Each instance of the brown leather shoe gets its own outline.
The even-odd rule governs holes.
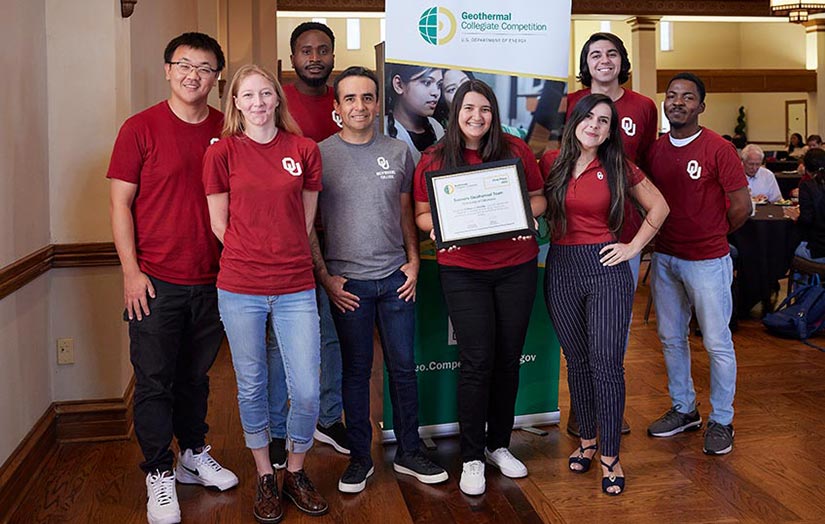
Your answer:
[[[273,474],[267,474],[258,478],[257,488],[255,500],[253,507],[253,513],[256,520],[261,523],[268,524],[274,524],[279,522],[283,519],[284,513],[279,496],[276,479]]]
[[[322,515],[328,512],[329,507],[327,502],[315,488],[303,469],[295,472],[286,471],[284,476],[283,491],[284,495],[290,498],[295,505],[302,511],[311,515]]]
[[[577,437],[580,437],[580,432],[578,423],[574,413],[570,408],[568,415],[567,432]],[[621,434],[628,434],[631,430],[628,422],[624,416],[622,420]]]

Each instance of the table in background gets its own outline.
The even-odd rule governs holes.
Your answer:
[[[784,217],[783,207],[771,204],[757,206],[756,213],[743,226],[728,237],[730,243],[738,249],[738,257],[736,262],[737,272],[737,307],[740,317],[747,318],[749,312],[756,304],[761,302],[763,306],[763,314],[772,311],[771,297],[775,289],[777,281],[786,275],[796,247],[799,241],[798,231],[794,222]]]
[[[801,176],[797,171],[790,171],[788,172],[779,172],[775,173],[776,178],[783,198],[788,199],[790,198],[790,191],[798,187]]]

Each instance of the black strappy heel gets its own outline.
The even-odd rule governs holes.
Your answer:
[[[619,458],[617,455],[612,463],[608,465],[600,458],[600,464],[607,468],[610,474],[607,476],[602,478],[602,488],[603,492],[614,497],[621,494],[625,491],[625,477],[616,475],[613,469],[619,462]],[[621,488],[618,492],[613,492],[607,490],[609,488],[614,486]]]
[[[587,472],[591,465],[592,459],[584,456],[584,453],[589,450],[597,450],[597,444],[593,444],[593,445],[586,447],[579,446],[579,456],[569,457],[569,468],[572,472],[581,474]],[[574,464],[579,464],[581,467],[581,469],[575,469],[571,467]]]

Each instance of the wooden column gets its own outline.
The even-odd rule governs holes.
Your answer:
[[[656,100],[656,73],[657,69],[656,60],[657,41],[656,36],[656,27],[659,17],[636,17],[626,20],[631,27],[632,37],[632,89]]]
[[[218,37],[227,59],[227,69],[223,77],[228,83],[237,69],[246,64],[253,63],[263,66],[275,73],[277,68],[277,22],[276,13],[278,4],[277,0],[218,0],[218,15],[217,19]]]

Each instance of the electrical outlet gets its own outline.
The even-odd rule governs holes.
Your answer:
[[[74,355],[74,343],[73,338],[59,338],[57,341],[57,360],[59,365],[75,364]]]

